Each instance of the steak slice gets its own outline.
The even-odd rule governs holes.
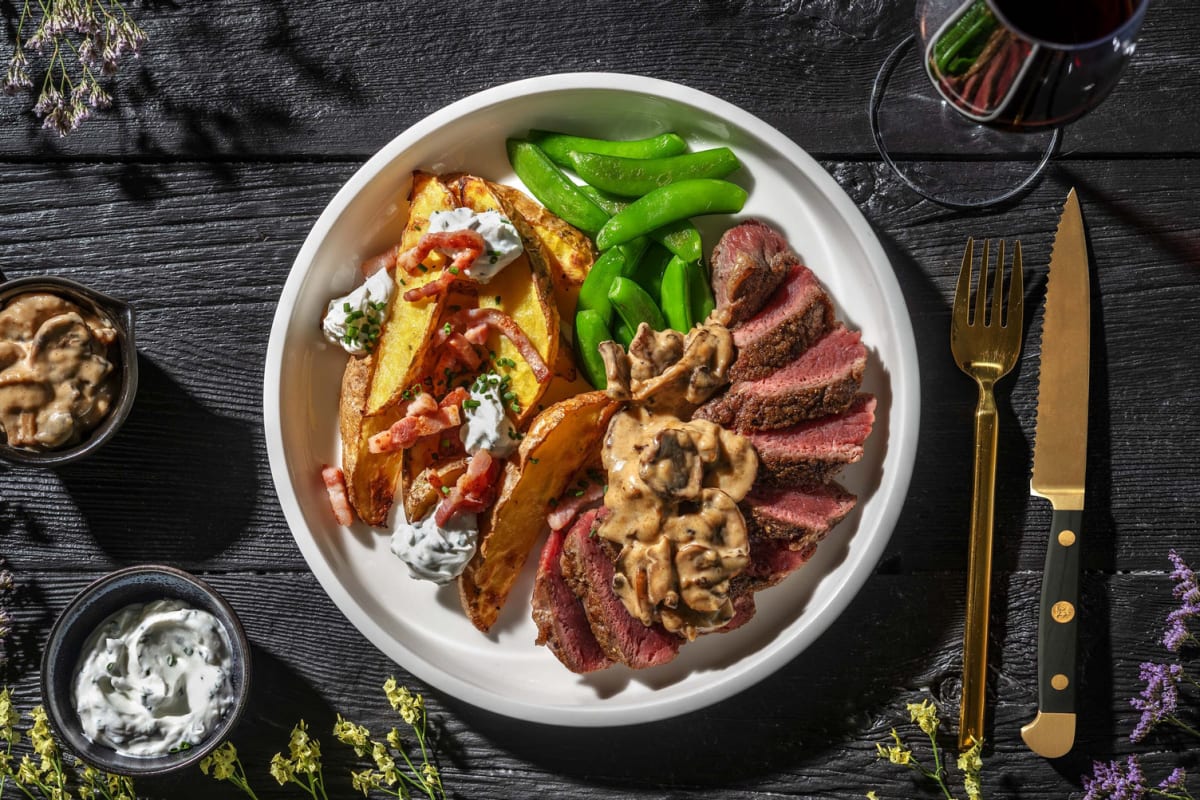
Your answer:
[[[761,539],[772,539],[785,541],[790,549],[802,553],[807,557],[834,526],[854,508],[857,498],[836,483],[815,484],[801,488],[785,489],[755,485],[741,505],[752,539],[751,551],[753,560],[754,543]]]
[[[779,430],[753,432],[746,434],[759,455],[759,470],[757,479],[775,486],[783,487],[826,482],[844,467],[861,459],[865,441],[871,432],[875,417],[876,398],[869,394],[858,394],[849,408],[840,414],[822,417]]]
[[[591,534],[596,515],[590,513],[574,525],[564,540],[561,567],[566,583],[580,600],[595,639],[607,657],[635,669],[662,665],[674,659],[683,641],[658,624],[647,626],[631,616],[612,588],[613,558],[603,541]],[[589,524],[582,523],[590,517]]]
[[[608,667],[613,663],[605,654],[593,634],[581,603],[564,580],[561,565],[561,557],[565,531],[552,529],[541,554],[532,596],[532,615],[538,629],[537,645],[546,645],[567,668],[576,673],[588,673]],[[576,525],[590,531],[597,512],[589,510],[577,520]]]
[[[733,329],[733,339],[739,353],[730,371],[731,381],[758,380],[786,365],[814,344],[834,323],[833,307],[829,297],[811,270],[797,262],[792,265],[783,283],[775,292],[762,310]]]
[[[793,543],[785,539],[777,539],[755,536],[751,542],[751,561],[747,568],[738,578],[749,591],[754,592],[776,585],[806,563],[816,550],[816,542],[802,540],[796,543],[800,549],[793,549]]]
[[[805,420],[843,412],[849,407],[860,387],[866,364],[866,350],[857,331],[852,332],[839,324],[789,365],[759,380],[735,382],[721,395],[701,406],[694,415],[740,432],[771,430],[788,427]]]
[[[733,327],[755,315],[764,305],[775,290],[785,279],[791,266],[799,263],[785,239],[772,228],[757,220],[748,220],[724,232],[713,251],[711,265],[711,276],[717,310],[728,313],[728,324]]]

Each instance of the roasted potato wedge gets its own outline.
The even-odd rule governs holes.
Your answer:
[[[375,355],[366,409],[367,415],[376,415],[398,402],[402,393],[416,382],[432,339],[432,334],[445,304],[445,295],[441,294],[415,302],[404,301],[403,292],[429,282],[438,276],[437,269],[413,276],[397,275],[398,280],[404,280],[392,297]],[[406,250],[416,245],[426,230],[430,214],[435,211],[452,209],[455,204],[449,188],[435,175],[418,171],[413,174],[413,186],[409,196],[410,212],[398,249]]]
[[[421,464],[420,454],[407,449],[404,453],[405,469],[405,482],[404,505],[406,517],[410,521],[423,519],[443,496],[438,486],[452,486],[467,469],[468,459],[463,455],[437,461],[428,461],[423,468],[416,470]],[[415,470],[409,477],[410,470]]]
[[[343,374],[339,407],[339,430],[342,442],[342,467],[346,482],[350,503],[359,517],[370,525],[384,525],[393,500],[401,462],[394,454],[374,454],[369,452],[367,442],[371,436],[389,427],[395,420],[395,414],[366,417],[364,413],[373,355],[359,357],[351,357]]]
[[[495,307],[509,315],[520,326],[548,366],[553,368],[558,355],[559,343],[559,318],[550,279],[545,267],[548,257],[541,253],[540,242],[527,240],[525,253],[506,267],[489,282],[479,286],[479,308]],[[500,367],[498,371],[510,377],[510,387],[520,410],[513,415],[519,427],[537,414],[537,405],[548,384],[539,382],[517,348],[505,337],[493,330],[489,335],[487,348],[495,355],[497,363],[514,362],[516,367]],[[462,176],[456,185],[462,205],[478,212],[493,210],[509,215],[489,183],[475,176]]]
[[[493,192],[500,198],[524,239],[536,238],[549,256],[548,270],[554,286],[555,299],[561,319],[573,319],[579,290],[596,257],[595,249],[589,237],[547,210],[519,189],[499,184],[489,184]]]
[[[542,531],[550,502],[561,495],[576,471],[596,460],[608,422],[620,405],[602,392],[593,391],[575,396],[549,407],[534,420],[520,446],[516,458],[507,462],[497,502],[482,521],[478,550],[459,579],[460,596],[465,612],[478,629],[485,632],[494,624],[527,557]]]

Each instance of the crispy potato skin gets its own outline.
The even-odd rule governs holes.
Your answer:
[[[594,391],[575,396],[549,407],[534,420],[521,444],[516,458],[507,462],[497,502],[482,521],[479,548],[459,579],[460,598],[467,616],[478,629],[486,632],[495,622],[526,559],[543,529],[550,502],[560,496],[577,470],[596,461],[608,422],[621,404],[612,400],[603,392]]]
[[[542,246],[538,249],[545,254],[546,268],[553,283],[556,303],[561,319],[573,319],[579,290],[596,257],[596,251],[589,237],[547,210],[519,189],[499,184],[490,183],[493,192],[500,198],[524,239],[536,239]]]

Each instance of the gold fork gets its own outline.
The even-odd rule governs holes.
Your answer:
[[[977,382],[979,394],[975,415],[975,452],[969,556],[968,590],[963,657],[963,677],[959,727],[959,749],[964,750],[983,739],[987,666],[987,653],[997,435],[997,411],[993,391],[994,384],[1012,370],[1020,351],[1022,338],[1023,292],[1021,245],[1017,240],[1009,277],[1007,313],[1002,318],[1005,250],[1001,239],[993,280],[989,281],[989,241],[984,239],[981,265],[972,304],[973,239],[968,238],[953,305],[950,346],[957,365]]]

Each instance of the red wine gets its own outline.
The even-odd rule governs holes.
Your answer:
[[[1116,83],[1134,47],[1133,37],[1145,11],[1147,0],[966,0],[950,15],[929,40],[926,52],[927,71],[943,97],[969,118],[995,126],[1014,129],[1034,129],[1063,125],[1081,116],[1104,99]]]
[[[1134,15],[1135,7],[1134,0],[993,0],[994,7],[1016,31],[1035,39],[1054,44],[1075,45],[1092,42],[1112,34]]]

